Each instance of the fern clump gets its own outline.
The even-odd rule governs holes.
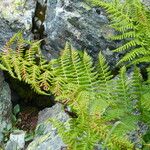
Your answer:
[[[37,93],[42,94],[50,94],[50,85],[51,79],[52,73],[51,75],[50,67],[47,67],[48,63],[41,57],[43,57],[40,52],[39,45],[40,47],[40,41],[35,42],[31,42],[24,40],[21,32],[19,32],[13,36],[6,44],[3,49],[3,51],[0,55],[0,62],[1,60],[0,68],[3,70],[7,71],[12,77],[21,80],[19,81],[23,81],[31,85],[31,86]]]
[[[129,134],[130,132],[138,130],[138,123],[142,121],[148,125],[150,125],[149,95],[150,83],[149,68],[148,71],[148,81],[143,82],[139,68],[135,66],[132,76],[129,78],[125,66],[122,67],[117,77],[113,77],[105,58],[100,52],[99,55],[97,66],[94,65],[91,57],[85,52],[82,53],[74,49],[71,45],[67,43],[59,58],[47,62],[43,57],[39,48],[40,41],[31,42],[24,40],[21,33],[18,33],[9,40],[0,56],[1,63],[0,66],[1,69],[8,72],[12,77],[31,85],[31,86],[37,93],[46,95],[52,93],[56,96],[56,100],[68,106],[74,115],[69,121],[64,124],[56,120],[50,120],[54,126],[58,128],[58,132],[62,137],[63,141],[68,145],[68,149],[75,150],[93,150],[96,144],[100,143],[103,149],[107,148],[113,150],[117,150],[126,149],[131,150],[135,148],[135,143],[129,139]],[[138,137],[142,137],[141,133]]]
[[[150,60],[150,11],[146,6],[142,4],[140,0],[135,0],[129,1],[131,0],[124,0],[126,1],[122,2],[119,0],[112,0],[111,2],[107,2],[103,0],[87,0],[89,1],[95,5],[104,8],[108,14],[108,18],[109,17],[111,22],[110,26],[116,30],[118,34],[110,38],[113,40],[125,40],[126,42],[122,45],[113,51],[116,52],[126,52],[125,54],[118,63],[119,64],[123,64],[121,63],[127,62],[130,64],[137,64],[145,62],[148,63]]]

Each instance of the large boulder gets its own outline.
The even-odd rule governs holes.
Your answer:
[[[37,10],[33,19],[34,26],[33,27],[34,38],[40,39],[41,38],[46,40],[43,43],[43,52],[48,59],[50,59],[58,56],[59,52],[63,49],[66,42],[70,42],[76,49],[81,50],[86,50],[96,61],[98,56],[99,51],[102,51],[112,68],[114,68],[116,63],[119,59],[119,54],[111,51],[123,43],[119,41],[115,43],[108,38],[116,33],[109,26],[108,28],[109,21],[105,12],[102,8],[96,7],[91,7],[91,5],[82,0],[55,0],[51,1],[41,0],[37,0],[37,6],[38,4]],[[146,5],[150,4],[150,0],[140,0]],[[112,0],[107,0],[110,1]]]
[[[44,26],[43,35],[44,38],[45,36],[45,42],[43,45],[43,54],[44,52],[48,59],[49,58],[57,57],[58,53],[63,49],[66,42],[70,42],[73,46],[74,47],[79,50],[87,50],[88,53],[95,59],[96,59],[100,50],[104,52],[105,55],[112,64],[113,64],[117,61],[118,56],[111,52],[111,50],[118,46],[119,43],[116,43],[107,39],[114,34],[114,32],[111,28],[107,27],[109,22],[103,9],[99,8],[93,8],[82,0],[59,0],[47,1],[47,3],[43,0],[38,0],[39,5],[45,7],[43,6],[47,5],[46,12],[43,13],[44,14],[45,13],[45,20],[41,21]],[[38,20],[38,15],[35,14],[34,20],[36,29],[38,29],[39,26],[38,26],[40,18]],[[34,37],[37,37],[37,30],[35,30],[36,32],[36,36]],[[37,22],[37,27],[36,25]]]
[[[64,149],[66,146],[59,135],[56,128],[54,127],[50,121],[47,120],[51,119],[55,119],[58,120],[62,122],[66,122],[69,118],[69,116],[64,112],[63,107],[61,104],[58,103],[53,106],[53,107],[42,110],[39,114],[38,120],[38,124],[36,130],[36,135],[33,141],[33,142],[30,143],[27,149],[28,150],[49,150],[47,149],[54,150],[66,150]]]
[[[3,73],[1,71],[0,73],[0,144],[3,141],[4,137],[4,130],[10,129],[11,125],[12,107],[11,98],[11,93],[8,83],[4,81]]]
[[[4,45],[9,39],[11,37],[17,32],[21,30],[23,30],[26,37],[29,37],[30,33],[31,35],[32,23],[32,17],[36,7],[36,2],[33,0],[1,0],[0,3],[0,51]]]

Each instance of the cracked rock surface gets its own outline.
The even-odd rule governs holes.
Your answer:
[[[53,107],[49,108],[46,108],[40,112],[39,111],[38,124],[36,130],[36,135],[34,139],[29,145],[27,148],[27,150],[49,150],[47,149],[54,150],[66,150],[66,146],[59,135],[56,128],[55,128],[49,120],[50,119],[54,119],[58,120],[62,122],[64,122],[68,121],[69,117],[64,111],[62,105],[57,103]]]
[[[4,129],[9,129],[10,126],[11,128],[11,119],[12,111],[11,113],[12,108],[11,97],[11,93],[8,83],[4,81],[4,77],[2,72],[0,70],[0,145],[1,143],[2,142],[4,138],[4,134],[3,133]]]
[[[109,37],[114,34],[114,31],[107,26],[109,22],[104,11],[100,8],[91,8],[91,6],[81,0],[54,0],[52,1],[47,1],[47,8],[45,16],[45,21],[43,22],[45,35],[45,43],[43,47],[43,52],[47,57],[48,58],[52,58],[57,56],[59,52],[63,49],[66,42],[70,42],[73,46],[74,47],[79,50],[87,50],[88,53],[96,60],[97,57],[100,50],[101,50],[112,64],[118,59],[118,56],[113,54],[111,50],[118,46],[119,43],[115,43],[107,39]],[[39,3],[43,4],[42,0],[39,0]]]

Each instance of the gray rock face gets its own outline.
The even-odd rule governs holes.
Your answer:
[[[0,72],[0,143],[2,142],[3,138],[3,130],[11,126],[11,119],[12,111],[11,113],[12,108],[11,99],[11,94],[9,86],[4,80],[4,78],[2,72]]]
[[[150,8],[150,0],[141,0],[143,3],[144,4]]]
[[[6,145],[5,150],[20,150],[24,149],[25,143],[25,131],[19,130],[14,130],[13,133],[10,134],[10,136],[9,140]]]
[[[82,0],[56,0],[50,1],[42,0],[38,0],[38,4],[44,10],[42,15],[35,15],[35,25],[36,29],[35,32],[36,36],[38,39],[41,35],[37,35],[37,30],[40,30],[38,34],[42,33],[42,38],[45,38],[45,42],[43,44],[43,52],[48,59],[55,57],[57,57],[58,53],[63,49],[66,42],[70,42],[76,49],[83,50],[87,50],[90,55],[96,60],[99,52],[101,50],[112,67],[118,62],[119,58],[119,54],[112,53],[111,49],[114,49],[119,46],[122,42],[115,42],[108,40],[108,36],[109,37],[115,34],[113,30],[108,27],[109,22],[105,13],[102,8],[93,8]],[[143,0],[143,3],[147,5],[149,4],[149,0]]]
[[[0,50],[7,40],[15,33],[19,30],[24,30],[25,36],[32,39],[31,35],[32,32],[35,39],[46,39],[42,42],[43,46],[43,53],[47,59],[50,59],[58,56],[59,52],[63,49],[66,42],[70,42],[76,49],[83,50],[87,50],[90,55],[96,60],[98,54],[100,50],[102,50],[108,61],[113,66],[119,58],[118,54],[114,54],[111,50],[117,47],[122,43],[119,43],[108,40],[108,36],[109,37],[114,34],[114,31],[108,27],[108,20],[105,13],[104,13],[103,9],[99,8],[91,8],[91,6],[81,0],[53,0],[49,1],[45,0],[1,0],[0,11]],[[150,5],[150,0],[142,0],[146,5]]]
[[[1,0],[0,11],[0,50],[9,39],[13,35],[20,30],[24,30],[25,35],[28,36],[30,33],[32,25],[32,17],[36,6],[36,2],[33,0]]]
[[[60,136],[58,135],[57,130],[48,120],[49,119],[55,119],[65,123],[69,118],[69,117],[64,111],[61,104],[57,104],[53,106],[54,107],[44,109],[44,110],[39,113],[38,121],[38,125],[36,129],[36,136],[32,143],[30,143],[27,149],[28,150],[61,150],[67,146],[63,143],[63,142]]]
[[[97,58],[97,56],[100,50],[102,50],[110,62],[115,62],[117,58],[117,55],[115,55],[110,51],[115,48],[118,44],[108,40],[108,37],[114,34],[114,31],[108,27],[108,20],[105,13],[104,12],[101,8],[92,8],[86,3],[81,0],[52,0],[54,1],[49,1],[47,2],[47,6],[45,20],[43,23],[45,28],[45,35],[47,36],[45,39],[45,44],[43,48],[43,49],[47,50],[45,52],[48,58],[57,56],[58,53],[63,49],[66,42],[70,42],[76,49],[82,50],[86,49],[90,55],[94,58]],[[39,0],[39,3],[43,4],[43,1]]]

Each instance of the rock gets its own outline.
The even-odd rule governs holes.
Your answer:
[[[70,42],[73,46],[74,47],[79,50],[87,50],[88,53],[95,59],[97,59],[98,54],[101,49],[105,55],[110,63],[113,64],[117,61],[118,57],[118,54],[115,54],[111,52],[111,50],[118,46],[120,43],[115,42],[108,40],[108,36],[109,37],[114,34],[114,30],[113,30],[107,26],[109,22],[103,9],[99,8],[91,8],[91,6],[81,0],[58,0],[48,1],[42,0],[38,0],[39,5],[46,9],[46,11],[44,10],[42,14],[44,15],[45,12],[45,19],[43,20],[42,21],[38,15],[34,16],[35,27],[33,28],[36,28],[35,33],[37,36],[38,27],[38,23],[41,22],[43,28],[44,25],[43,34],[43,38],[45,38],[45,43],[43,43],[43,52],[47,58],[48,59],[50,59],[58,56],[58,53],[63,49],[66,42]],[[45,8],[45,5],[47,5],[47,8]],[[38,33],[40,34],[41,29]]]
[[[114,54],[111,50],[119,46],[122,42],[114,42],[107,39],[112,35],[114,35],[114,31],[107,26],[109,22],[105,13],[101,8],[97,7],[93,8],[87,3],[80,0],[55,0],[51,1],[43,0],[1,0],[0,13],[0,29],[0,50],[7,40],[15,33],[19,30],[24,30],[25,37],[32,38],[32,32],[34,35],[34,39],[46,39],[42,41],[43,47],[43,54],[49,59],[57,57],[60,50],[64,48],[64,46],[67,41],[71,43],[76,49],[82,50],[86,49],[91,56],[96,59],[100,49],[104,54],[111,65],[114,66],[119,58],[119,54]],[[141,0],[145,5],[149,6],[150,0]]]
[[[61,149],[66,147],[66,146],[59,135],[58,136],[57,129],[47,120],[50,119],[55,119],[60,121],[65,122],[69,119],[69,117],[64,111],[62,108],[63,107],[62,105],[57,103],[53,107],[49,108],[47,108],[43,110],[39,113],[38,121],[38,125],[36,129],[36,135],[33,141],[33,142],[30,143],[27,149],[28,150],[34,150],[32,149],[40,150],[44,150],[48,149],[53,150],[61,150]]]
[[[12,108],[11,97],[11,93],[8,83],[4,81],[3,73],[1,71],[0,74],[0,143],[1,143],[4,137],[3,132],[5,130],[10,129],[11,125]]]
[[[5,149],[6,150],[18,150],[17,147],[17,143],[13,141],[8,141],[6,146]]]
[[[23,30],[26,37],[30,35],[31,34],[32,22],[32,18],[35,8],[36,4],[35,0],[1,0],[0,11],[0,48],[1,50],[4,45],[9,39],[11,37],[17,32],[20,30]]]
[[[149,8],[150,8],[150,0],[141,0],[143,3],[144,4]]]
[[[20,150],[24,148],[25,144],[25,132],[21,130],[16,130],[18,131],[12,131],[14,132],[10,134],[10,138],[6,145],[6,146],[5,150]]]
[[[70,42],[75,49],[86,50],[96,61],[98,56],[99,51],[102,51],[110,65],[112,69],[114,68],[116,63],[119,59],[119,54],[114,53],[111,51],[122,44],[120,41],[114,42],[108,39],[111,36],[115,34],[114,30],[108,27],[109,22],[107,16],[102,8],[97,7],[93,8],[87,3],[80,0],[56,0],[50,1],[42,0],[38,0],[38,6],[42,8],[41,16],[39,12],[39,14],[35,14],[34,19],[33,19],[35,31],[33,30],[34,35],[35,33],[35,38],[39,39],[42,33],[42,39],[45,38],[45,42],[43,42],[43,53],[47,59],[50,59],[58,56],[59,52],[63,49],[66,42]],[[149,4],[149,0],[142,0],[145,5]]]

